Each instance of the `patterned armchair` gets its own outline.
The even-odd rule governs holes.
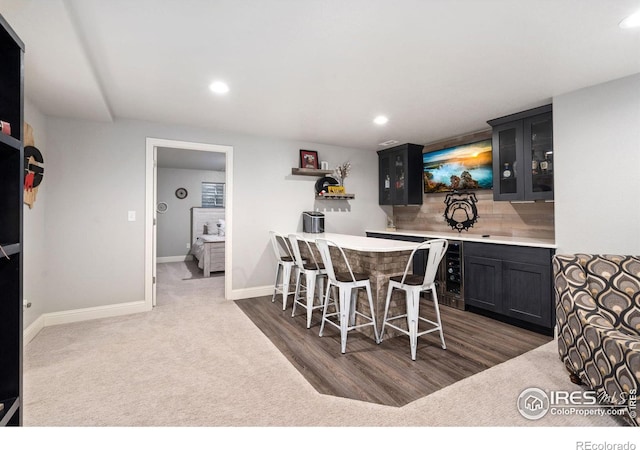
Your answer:
[[[575,254],[577,255],[556,255],[553,260],[559,356],[570,373],[573,382],[586,385],[597,393],[600,403],[629,404],[629,413],[623,418],[633,425],[640,425],[634,405],[634,396],[638,392],[640,373],[640,257],[635,256]]]

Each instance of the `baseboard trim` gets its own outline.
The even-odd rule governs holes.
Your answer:
[[[25,345],[32,341],[42,329],[48,326],[64,324],[83,321],[131,314],[151,311],[152,308],[144,301],[131,302],[71,310],[42,314],[27,327],[23,331],[23,343]],[[232,290],[230,300],[234,300],[264,296],[273,294],[273,286],[260,286],[249,288]]]
[[[43,314],[39,317],[28,327],[23,332],[23,342],[25,345],[35,338],[44,327],[96,319],[126,315],[150,311],[152,309],[143,301],[132,302],[110,305],[48,313]]]
[[[44,327],[44,319],[43,315],[41,315],[31,323],[28,327],[23,330],[23,346],[31,342]]]
[[[181,262],[190,261],[194,260],[193,255],[187,255],[185,256],[177,256],[161,257],[157,257],[156,259],[156,263],[160,263]]]
[[[255,287],[243,289],[237,289],[231,290],[229,300],[236,300],[243,299],[247,298],[260,297],[273,294],[273,286],[258,286],[260,287]]]

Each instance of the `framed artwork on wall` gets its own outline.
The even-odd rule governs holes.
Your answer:
[[[318,169],[318,155],[317,151],[306,150],[300,149],[300,168],[313,169]]]

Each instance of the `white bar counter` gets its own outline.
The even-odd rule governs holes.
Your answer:
[[[369,229],[364,231],[368,233],[385,234],[399,236],[412,236],[436,239],[437,238],[442,238],[450,240],[497,244],[531,247],[546,248],[556,248],[555,240],[549,239],[530,238],[492,235],[482,235],[465,233],[417,230],[412,230],[400,229],[391,231],[383,229]]]
[[[306,240],[313,243],[316,239],[325,239],[333,242],[342,248],[362,252],[387,252],[410,251],[416,248],[419,243],[400,241],[362,236],[330,233],[294,233]]]

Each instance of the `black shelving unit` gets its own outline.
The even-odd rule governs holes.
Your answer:
[[[0,133],[0,245],[2,249],[0,253],[0,426],[22,426],[22,286],[23,260],[22,256],[23,222],[22,214],[24,167],[23,128],[23,114],[24,44],[0,14],[0,120],[9,126],[3,125],[2,130],[10,129],[10,134]]]

